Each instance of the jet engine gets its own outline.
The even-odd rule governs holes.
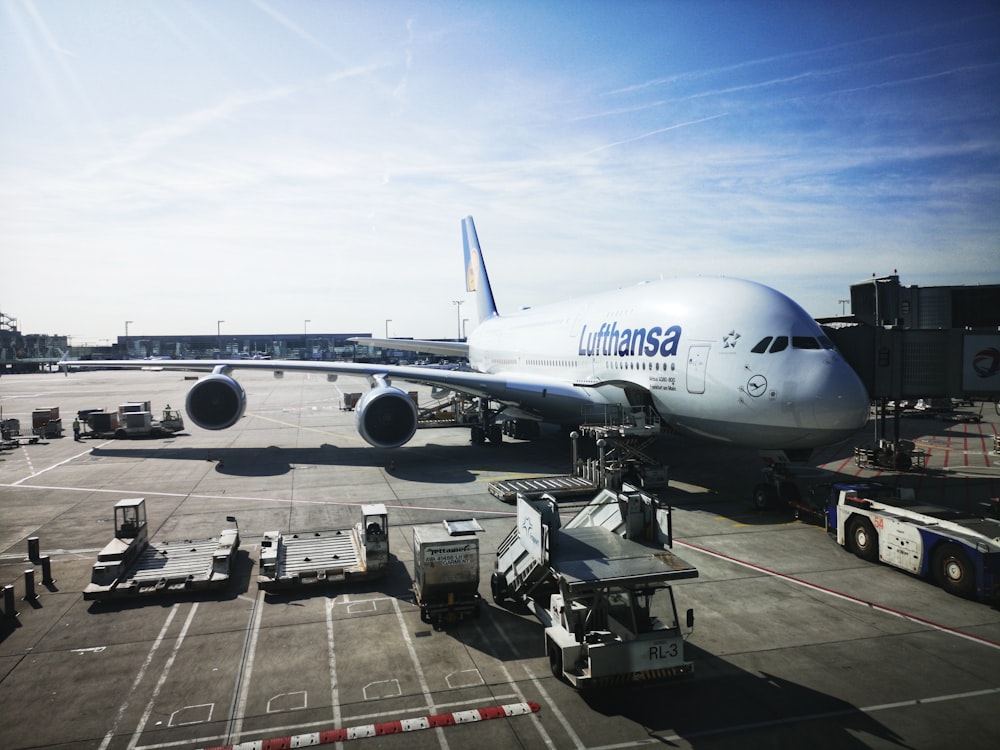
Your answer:
[[[191,420],[200,428],[211,430],[221,430],[231,427],[243,416],[246,405],[246,395],[244,389],[235,379],[223,374],[214,374],[198,381],[190,390],[186,398],[186,411]]]
[[[407,393],[393,386],[381,385],[370,390],[359,399],[355,407],[357,426],[359,432],[366,442],[375,447],[388,448],[401,446],[412,438],[416,430],[418,416],[416,406]]]

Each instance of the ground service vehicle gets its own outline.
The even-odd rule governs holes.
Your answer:
[[[115,536],[100,552],[92,570],[92,579],[82,594],[85,600],[106,600],[174,593],[185,593],[227,587],[232,565],[241,540],[237,528],[224,528],[217,537],[171,541],[149,541],[144,498],[122,499],[114,506],[115,520]],[[234,517],[227,517],[228,522],[236,524]]]
[[[42,438],[55,437],[61,437],[63,430],[59,407],[43,407],[32,410],[32,433]]]
[[[89,429],[83,435],[94,438],[107,439],[111,438],[122,439],[150,437],[166,437],[184,430],[184,421],[179,411],[172,409],[169,405],[163,410],[161,420],[153,418],[149,401],[143,402],[129,402],[118,406],[117,412],[107,412],[102,409],[89,409],[78,412],[78,419]]]
[[[872,483],[839,483],[831,486],[827,518],[828,529],[836,534],[837,542],[863,559],[882,562],[932,580],[948,592],[959,596],[984,600],[994,598],[1000,593],[1000,514],[996,497],[989,503],[992,517],[959,512],[951,509],[917,502],[912,490]]]
[[[259,588],[267,592],[379,578],[387,573],[389,552],[387,511],[385,504],[362,504],[362,520],[349,529],[293,532],[268,531],[263,534],[261,544],[258,581]]]
[[[544,627],[545,647],[553,674],[579,688],[659,681],[693,674],[693,665],[684,659],[684,646],[671,581],[696,577],[697,570],[664,548],[671,543],[670,508],[660,507],[656,499],[626,484],[619,494],[604,489],[561,529],[557,502],[549,496],[534,500],[518,498],[518,523],[498,549],[496,567],[491,579],[491,592],[497,604],[507,599],[526,603]],[[651,613],[652,597],[661,590],[669,596],[669,613],[665,621]],[[693,610],[687,610],[688,628],[693,626]]]
[[[421,620],[439,628],[445,623],[459,622],[468,616],[480,617],[481,597],[478,591],[479,579],[479,541],[475,534],[484,530],[475,519],[459,520],[446,520],[438,524],[414,526],[413,533],[414,573],[413,588],[417,604],[421,607]]]

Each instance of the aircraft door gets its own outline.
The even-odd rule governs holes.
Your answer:
[[[688,392],[694,394],[701,394],[705,392],[707,361],[710,349],[710,345],[693,345],[689,347],[686,381]]]

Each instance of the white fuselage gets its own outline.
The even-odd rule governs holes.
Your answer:
[[[580,420],[580,399],[558,398],[558,387],[573,384],[596,404],[630,404],[646,398],[666,422],[676,431],[756,448],[808,448],[835,442],[858,430],[867,420],[869,399],[861,381],[811,317],[794,301],[767,286],[739,279],[700,277],[653,282],[571,302],[553,304],[485,321],[469,335],[469,362],[475,370],[505,376],[511,383],[528,382],[538,395],[532,399],[517,391],[519,413],[571,424]],[[544,386],[547,381],[554,387],[551,395]]]

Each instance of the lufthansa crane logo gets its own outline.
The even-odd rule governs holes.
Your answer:
[[[765,393],[767,388],[767,382],[765,376],[757,374],[751,377],[747,384],[746,389],[748,394],[753,397],[759,397]]]

